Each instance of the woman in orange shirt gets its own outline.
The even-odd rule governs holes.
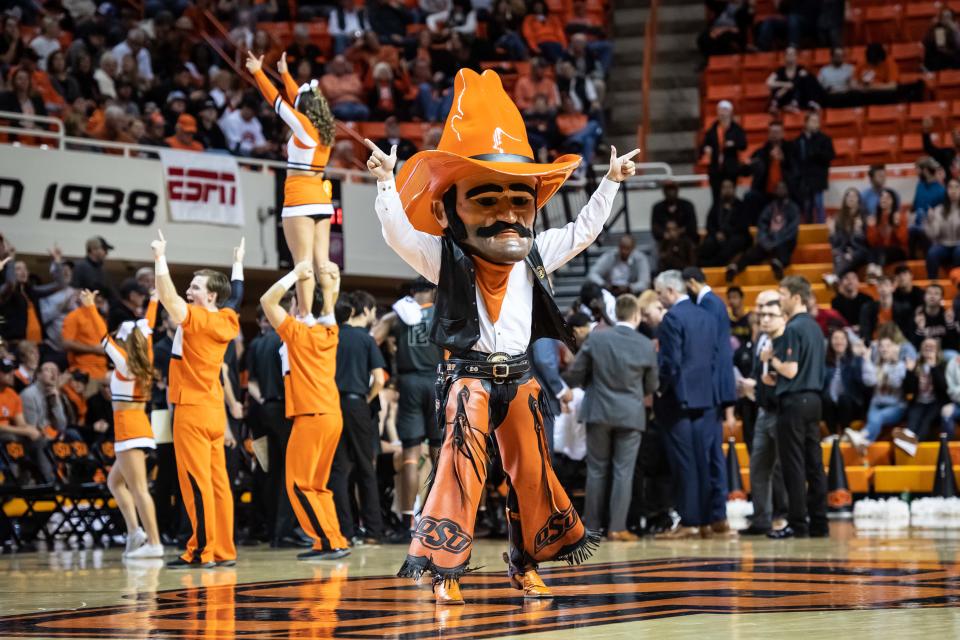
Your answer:
[[[549,14],[547,6],[543,0],[539,0],[533,4],[532,11],[524,19],[522,26],[522,33],[533,55],[541,55],[546,58],[552,63],[557,61],[562,57],[567,45],[567,41],[562,22],[557,17]]]
[[[124,556],[128,558],[161,558],[164,550],[159,537],[154,502],[149,492],[146,469],[145,450],[156,448],[151,425],[147,417],[146,404],[150,397],[153,375],[152,327],[155,323],[158,304],[156,296],[152,296],[144,320],[122,322],[115,337],[107,334],[107,328],[95,305],[96,292],[82,290],[81,295],[82,309],[86,319],[102,336],[101,344],[114,365],[110,378],[110,387],[113,409],[116,462],[110,470],[107,480],[109,488],[124,518],[127,529],[127,544]],[[142,521],[144,530],[138,525]]]
[[[263,56],[258,58],[249,53],[246,65],[261,93],[293,133],[287,144],[287,175],[284,188],[284,204],[281,216],[285,237],[295,263],[312,260],[316,271],[329,260],[330,219],[333,213],[331,183],[323,178],[323,172],[328,161],[335,136],[335,121],[328,104],[315,80],[298,88],[288,70],[285,52],[277,65],[282,78],[285,97],[281,95],[262,71]],[[296,288],[300,316],[309,315],[314,297],[315,280],[300,280]]]

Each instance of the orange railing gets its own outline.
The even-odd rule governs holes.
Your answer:
[[[652,75],[652,68],[654,61],[656,49],[656,28],[659,0],[651,0],[647,22],[645,26],[643,64],[642,89],[642,109],[641,120],[638,130],[638,146],[641,150],[640,159],[644,162],[648,161],[647,152],[647,136],[650,131],[650,95]]]

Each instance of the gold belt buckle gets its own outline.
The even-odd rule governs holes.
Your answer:
[[[493,381],[498,384],[503,382],[510,374],[510,365],[504,362],[509,360],[509,357],[506,353],[498,352],[489,355],[486,361],[493,364],[492,371]]]

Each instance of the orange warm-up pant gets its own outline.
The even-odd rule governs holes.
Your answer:
[[[301,527],[314,541],[314,550],[347,549],[348,543],[341,532],[331,491],[326,487],[343,425],[341,413],[332,414],[296,416],[287,447],[286,460],[286,488],[292,506]]]
[[[181,557],[186,561],[201,562],[232,560],[237,556],[233,538],[234,526],[234,509],[233,498],[225,464],[224,435],[227,421],[224,406],[186,405],[175,406],[173,422],[173,437],[180,488],[193,531],[185,552]]]

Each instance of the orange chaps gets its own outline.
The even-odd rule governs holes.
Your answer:
[[[287,493],[301,528],[314,540],[313,549],[318,550],[346,549],[349,545],[341,532],[331,491],[326,487],[343,425],[341,413],[332,414],[296,416],[287,448],[285,477]]]
[[[508,480],[509,574],[536,568],[538,562],[559,560],[575,565],[590,557],[598,542],[596,534],[586,530],[552,468],[538,401],[540,387],[533,378],[498,384],[491,381],[464,377],[448,382],[440,396],[445,417],[443,442],[426,502],[416,527],[406,560],[397,576],[418,578],[424,572],[431,572],[436,580],[458,578],[468,571],[477,511],[485,486],[488,465],[487,444],[490,439],[497,448]]]
[[[215,406],[191,405],[175,405],[173,422],[173,437],[180,488],[193,531],[185,552],[181,557],[188,562],[203,562],[233,560],[237,556],[234,541],[234,510],[233,497],[225,463],[224,436],[227,420],[224,406],[220,404]]]

